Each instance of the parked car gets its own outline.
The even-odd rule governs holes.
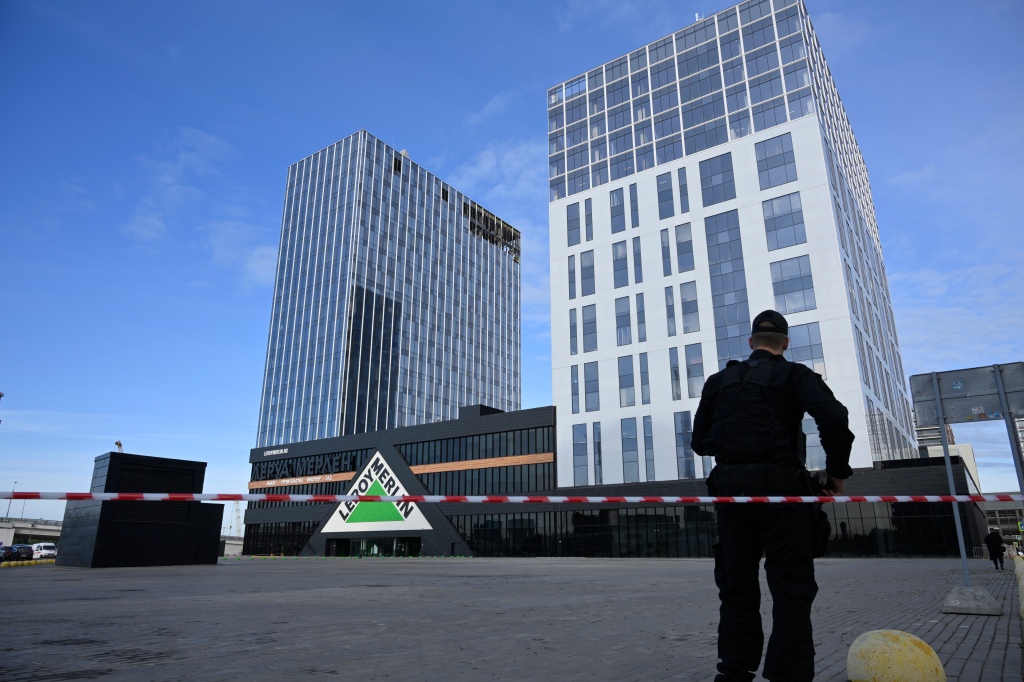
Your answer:
[[[33,551],[33,559],[44,559],[55,558],[57,553],[57,548],[55,544],[51,543],[37,543],[32,545]]]
[[[5,545],[0,547],[0,561],[15,561],[20,559],[18,553],[13,546]]]
[[[11,546],[19,556],[16,560],[31,560],[33,557],[33,549],[31,545],[23,544],[15,544]]]

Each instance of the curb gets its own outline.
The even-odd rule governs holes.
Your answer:
[[[55,559],[42,559],[38,560],[13,561],[0,563],[0,568],[18,567],[51,564],[55,564]]]
[[[1020,556],[1014,556],[1014,568],[1016,577],[1018,581],[1018,596],[1019,614],[1022,619],[1024,619],[1024,559]]]

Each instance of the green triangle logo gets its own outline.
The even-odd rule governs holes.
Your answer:
[[[404,517],[393,502],[359,502],[348,518],[346,523],[369,523],[376,522],[405,521]],[[383,496],[387,494],[380,482],[375,480],[364,495],[376,495]]]

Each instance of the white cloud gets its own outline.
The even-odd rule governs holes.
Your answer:
[[[854,52],[866,45],[875,37],[872,27],[869,23],[838,11],[828,11],[812,14],[812,23],[827,59],[836,60]]]
[[[211,223],[207,227],[207,245],[215,263],[237,270],[241,273],[243,286],[266,286],[272,284],[276,269],[277,247],[265,243],[268,237],[266,228],[236,219],[230,219]]]
[[[171,152],[166,158],[159,160],[143,160],[149,171],[148,186],[123,230],[127,236],[145,241],[155,241],[164,238],[176,222],[183,207],[202,198],[204,192],[193,184],[197,178],[216,174],[216,163],[226,157],[231,151],[230,145],[214,136],[192,128],[181,128],[171,147]]]
[[[917,170],[906,171],[890,178],[888,182],[892,185],[902,189],[920,189],[925,190],[932,186],[935,178],[935,166],[930,164]]]
[[[489,99],[487,103],[477,111],[473,112],[468,116],[467,121],[470,125],[477,125],[505,111],[512,101],[512,97],[510,93],[506,92],[499,92]]]

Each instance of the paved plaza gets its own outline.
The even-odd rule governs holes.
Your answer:
[[[717,603],[710,560],[702,559],[318,559],[224,560],[215,566],[96,570],[41,566],[0,570],[0,600],[5,613],[0,655],[13,679],[236,680],[330,676],[336,679],[453,680],[710,680],[714,676]],[[989,562],[971,560],[972,578],[1004,605],[1003,617],[940,614],[943,596],[962,581],[958,559],[825,559],[817,562],[820,590],[814,612],[818,680],[846,680],[846,654],[855,637],[870,629],[902,629],[921,637],[938,651],[950,680],[1022,680],[1021,629],[1013,570],[995,571]],[[770,600],[766,597],[762,616],[770,629]]]

